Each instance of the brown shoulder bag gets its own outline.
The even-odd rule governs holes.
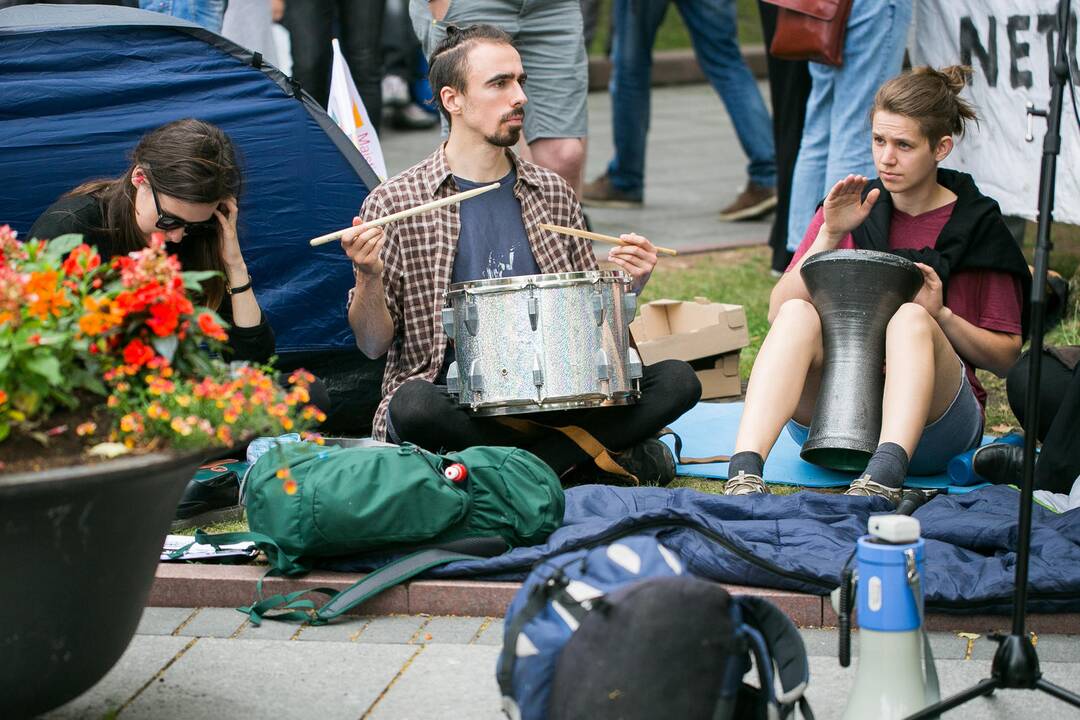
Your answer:
[[[845,32],[853,0],[762,0],[778,8],[776,29],[769,50],[774,57],[787,60],[807,60],[833,66],[842,66]]]

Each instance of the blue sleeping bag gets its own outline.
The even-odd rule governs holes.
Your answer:
[[[567,490],[564,523],[543,545],[514,549],[500,556],[452,563],[430,572],[433,577],[478,578],[521,581],[535,563],[547,557],[604,542],[634,532],[653,533],[684,562],[692,574],[722,582],[824,594],[839,584],[841,570],[858,537],[865,534],[869,515],[889,511],[884,499],[806,492],[783,496],[725,497],[686,489],[630,488],[590,485]],[[926,543],[924,583],[928,609],[937,612],[1011,613],[1019,493],[1010,487],[992,486],[961,495],[939,495],[916,511]],[[1080,509],[1058,515],[1037,505],[1033,509],[1032,552],[1029,583],[1029,610],[1035,612],[1080,612]],[[324,568],[345,571],[368,570],[387,561],[369,556],[332,560]]]

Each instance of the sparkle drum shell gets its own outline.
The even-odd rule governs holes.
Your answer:
[[[636,310],[636,296],[629,291],[630,277],[616,270],[545,274],[451,284],[442,313],[443,328],[454,344],[455,357],[447,376],[447,390],[477,415],[488,416],[631,404],[640,396],[641,359],[630,345],[628,326]]]

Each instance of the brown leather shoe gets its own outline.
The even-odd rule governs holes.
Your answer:
[[[758,219],[766,215],[777,206],[777,196],[774,188],[768,188],[749,182],[746,187],[732,203],[721,211],[719,216],[722,221],[738,221]]]
[[[583,205],[592,207],[627,208],[640,208],[642,204],[642,195],[634,194],[620,190],[612,185],[607,173],[583,185],[581,201]]]

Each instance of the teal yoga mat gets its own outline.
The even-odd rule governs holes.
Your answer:
[[[683,440],[682,454],[686,457],[707,457],[715,455],[730,455],[733,449],[744,403],[699,403],[670,426]],[[800,447],[784,429],[766,462],[763,476],[768,483],[820,488],[846,487],[856,475],[830,470],[803,461],[799,455]],[[951,485],[947,474],[928,476],[909,476],[904,484],[908,487],[931,489],[948,488],[951,493],[967,492],[984,486],[984,484],[960,487]],[[727,479],[727,463],[712,463],[701,465],[678,465],[678,475],[717,479]],[[674,439],[668,436],[663,439],[673,449]],[[984,437],[984,444],[994,438]]]

